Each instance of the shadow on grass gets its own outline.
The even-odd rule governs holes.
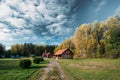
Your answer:
[[[44,61],[36,65],[30,67],[31,69],[35,69],[46,68],[49,63],[49,61],[47,60]]]
[[[46,68],[48,66],[31,66],[30,69],[35,69]]]

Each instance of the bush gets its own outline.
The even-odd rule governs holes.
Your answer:
[[[44,61],[43,57],[40,57],[40,60],[41,62]]]
[[[36,57],[33,59],[33,63],[38,64],[43,61],[45,60],[41,57]]]
[[[29,68],[31,65],[31,60],[27,59],[21,59],[19,65],[21,68]]]

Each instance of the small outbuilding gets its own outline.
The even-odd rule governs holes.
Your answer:
[[[54,55],[56,59],[72,59],[73,57],[73,53],[70,49],[66,48],[67,49],[62,49],[57,51]]]
[[[47,53],[43,53],[42,57],[52,58],[53,56],[53,54],[49,52]]]

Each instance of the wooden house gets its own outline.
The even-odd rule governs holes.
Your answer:
[[[72,59],[73,57],[73,52],[69,50],[71,49],[69,49],[65,48],[67,49],[62,49],[57,51],[54,55],[56,59]]]

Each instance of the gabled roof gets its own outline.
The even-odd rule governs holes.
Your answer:
[[[67,48],[59,50],[53,55],[60,55],[64,53],[67,49]]]
[[[43,56],[47,56],[51,54],[50,52],[46,53],[43,53]]]
[[[48,53],[46,53],[47,56],[51,54],[49,51]]]

